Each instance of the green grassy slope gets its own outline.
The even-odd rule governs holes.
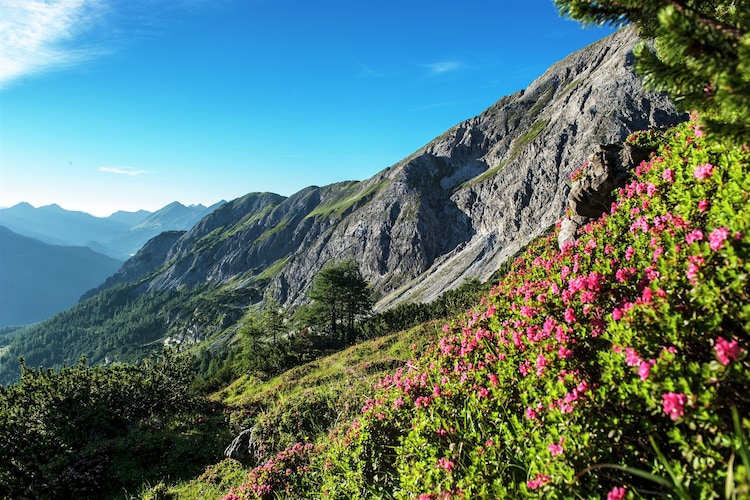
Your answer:
[[[180,497],[267,498],[323,497],[334,498],[634,498],[658,495],[675,498],[747,497],[750,492],[748,430],[750,426],[749,366],[750,294],[747,281],[750,268],[750,180],[747,175],[750,152],[707,142],[693,121],[664,133],[658,153],[639,167],[632,182],[621,191],[613,213],[587,226],[577,243],[559,251],[552,235],[533,244],[483,302],[466,317],[433,329],[434,340],[429,340],[428,326],[418,332],[427,348],[414,350],[412,361],[394,363],[395,370],[375,383],[352,372],[346,382],[334,382],[343,373],[321,359],[317,367],[300,367],[264,390],[277,399],[272,408],[254,414],[251,408],[243,418],[260,426],[289,421],[291,430],[272,434],[276,440],[265,462],[246,470],[227,460],[210,470],[198,481],[182,485]],[[327,378],[352,397],[331,397],[324,405],[330,412],[314,410],[306,403],[320,399],[294,387],[294,379]],[[220,395],[231,402],[264,400],[262,391],[241,380]],[[293,428],[318,425],[301,417],[303,408],[328,417],[318,432],[334,424],[330,432],[295,434]],[[198,482],[212,486],[210,492],[195,493]],[[649,141],[642,133],[633,140]]]

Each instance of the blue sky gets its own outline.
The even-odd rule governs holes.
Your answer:
[[[345,180],[363,180],[400,160],[452,126],[479,113],[504,96],[526,87],[551,64],[613,31],[608,28],[582,28],[577,22],[561,19],[551,0],[251,0],[121,1],[61,0],[57,1],[3,0],[0,4],[0,208],[24,201],[36,206],[56,203],[66,208],[105,216],[117,210],[157,209],[173,201],[210,204],[260,190],[289,195],[309,185],[322,185]]]

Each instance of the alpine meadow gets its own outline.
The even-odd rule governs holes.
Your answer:
[[[309,187],[288,197],[255,192],[216,206],[188,230],[168,231],[152,238],[114,274],[69,309],[31,326],[0,331],[0,497],[18,499],[97,498],[128,499],[404,499],[601,498],[750,499],[750,1],[552,0],[561,15],[588,25],[618,26],[617,32],[557,62],[525,89],[505,97],[479,115],[456,125],[406,158],[366,180]]]

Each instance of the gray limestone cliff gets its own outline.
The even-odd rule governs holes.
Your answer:
[[[301,305],[316,273],[329,261],[352,257],[359,263],[364,277],[371,283],[380,309],[406,300],[429,301],[468,278],[488,279],[505,260],[562,218],[570,188],[570,175],[599,145],[620,142],[632,131],[671,125],[684,119],[666,96],[645,91],[633,69],[632,47],[638,41],[633,28],[624,29],[558,62],[524,90],[504,98],[478,116],[458,124],[404,160],[361,182],[349,181],[322,187],[311,186],[287,198],[267,193],[253,193],[220,207],[174,241],[158,265],[136,263],[145,257],[139,253],[112,282],[140,279],[149,290],[162,290],[211,282],[221,286],[267,288],[282,304]]]

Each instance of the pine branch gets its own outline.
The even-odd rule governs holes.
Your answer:
[[[695,10],[687,6],[683,1],[675,0],[668,0],[668,4],[674,7],[676,11],[689,14],[695,17],[696,21],[701,25],[709,29],[717,31],[723,34],[727,37],[735,41],[739,42],[744,35],[743,31],[739,29],[721,22],[715,19],[707,17]]]

